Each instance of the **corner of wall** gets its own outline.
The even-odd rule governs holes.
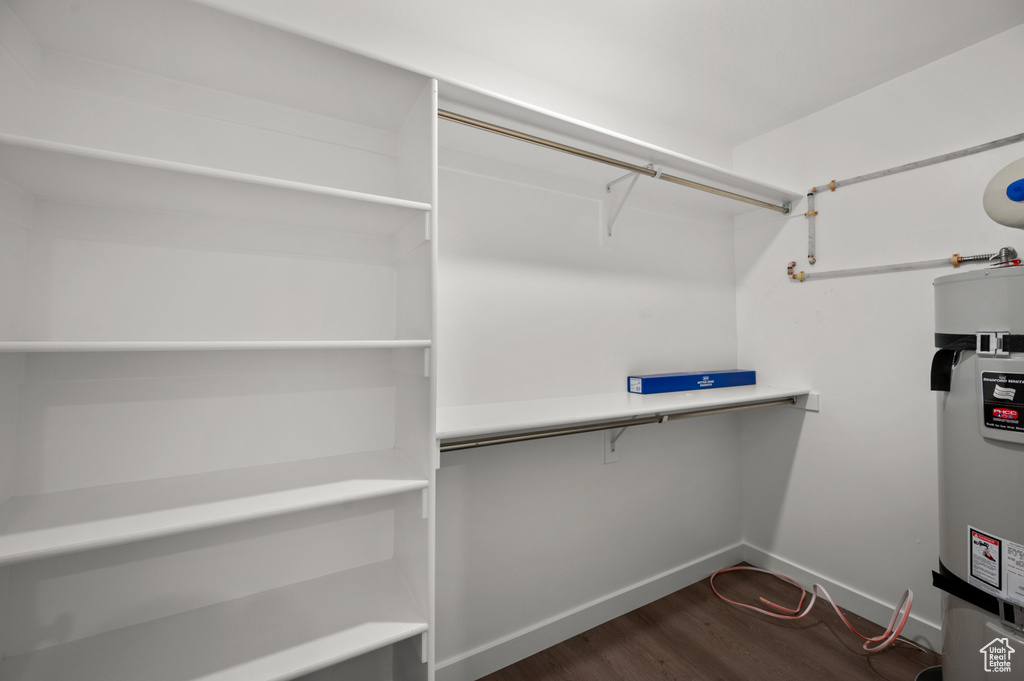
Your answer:
[[[784,574],[794,579],[807,589],[813,584],[822,586],[844,610],[849,610],[883,627],[887,625],[892,616],[895,603],[886,603],[870,595],[816,573],[802,566],[788,561],[751,544],[743,544],[743,560],[758,567]],[[942,638],[941,625],[913,612],[903,630],[902,637],[926,646],[935,651],[940,651]]]
[[[751,545],[751,559],[809,575],[828,575],[843,604],[871,619],[888,618],[881,605],[910,585],[918,594],[915,634],[938,646],[939,597],[929,580],[938,550],[938,502],[934,401],[927,382],[933,326],[932,280],[946,271],[926,270],[796,283],[786,278],[783,265],[796,259],[801,270],[818,271],[944,258],[953,253],[988,253],[1014,239],[1023,248],[1020,234],[991,223],[984,214],[980,195],[993,173],[1024,153],[1020,144],[846,187],[819,197],[817,227],[818,262],[812,270],[806,259],[807,225],[801,209],[785,219],[762,221],[746,216],[737,219],[736,260],[739,357],[771,380],[809,387],[823,394],[825,408],[794,423],[748,416],[742,450],[745,540]],[[788,186],[814,186],[936,156],[1020,132],[1024,91],[1005,87],[1008,65],[1024,61],[1024,24],[733,148],[737,171]],[[899,511],[869,502],[877,498],[898,499]],[[885,526],[884,536],[869,535],[864,528]],[[882,337],[902,339],[895,346],[877,343]],[[908,490],[902,480],[920,481]]]

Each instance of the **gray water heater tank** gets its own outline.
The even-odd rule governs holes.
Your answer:
[[[945,681],[977,681],[987,679],[1024,680],[1024,266],[962,272],[935,280],[936,344],[940,348],[932,367],[932,388],[938,391],[938,444],[940,529],[940,567],[934,578],[942,593],[943,660],[941,678]]]

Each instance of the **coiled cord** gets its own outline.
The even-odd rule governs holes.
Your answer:
[[[830,603],[843,622],[852,632],[865,641],[862,648],[869,653],[880,652],[899,640],[923,651],[924,649],[910,641],[898,638],[909,618],[913,599],[913,591],[907,588],[898,604],[888,626],[882,634],[872,637],[865,636],[855,629],[825,589],[815,582],[809,592],[793,579],[783,574],[751,566],[735,566],[716,571],[711,575],[710,582],[712,590],[721,599],[733,605],[760,613],[767,616],[787,620],[797,620],[806,616],[811,610],[819,595]],[[800,600],[794,609],[778,605],[762,597],[760,601],[778,612],[732,600],[722,595],[714,585],[714,578],[720,574],[735,571],[752,571],[761,572],[793,585],[801,590]],[[808,593],[812,594],[809,602],[804,606]]]

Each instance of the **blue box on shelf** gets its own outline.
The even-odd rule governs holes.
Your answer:
[[[641,394],[648,394],[706,389],[747,385],[752,385],[756,383],[756,372],[751,370],[726,370],[722,371],[713,371],[678,373],[670,373],[635,376],[628,377],[627,388],[630,393]]]

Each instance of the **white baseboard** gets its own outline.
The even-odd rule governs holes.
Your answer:
[[[635,584],[492,642],[455,657],[437,662],[435,681],[473,681],[610,620],[643,606],[708,577],[715,570],[733,565],[743,560],[744,545],[736,544]]]
[[[807,589],[815,582],[824,587],[840,606],[884,627],[889,623],[896,603],[886,604],[873,597],[778,557],[760,548],[743,544],[743,560],[758,567],[782,573],[794,579]],[[916,616],[912,613],[902,632],[903,637],[934,650],[941,650],[941,625]]]
[[[457,656],[437,663],[435,681],[473,681],[608,621],[704,579],[716,570],[744,561],[756,566],[786,574],[806,587],[819,582],[842,607],[884,626],[890,620],[894,604],[889,604],[748,544],[738,544],[700,558],[644,581],[640,582]],[[938,651],[941,644],[941,625],[917,617],[912,613],[903,631],[903,636]]]

